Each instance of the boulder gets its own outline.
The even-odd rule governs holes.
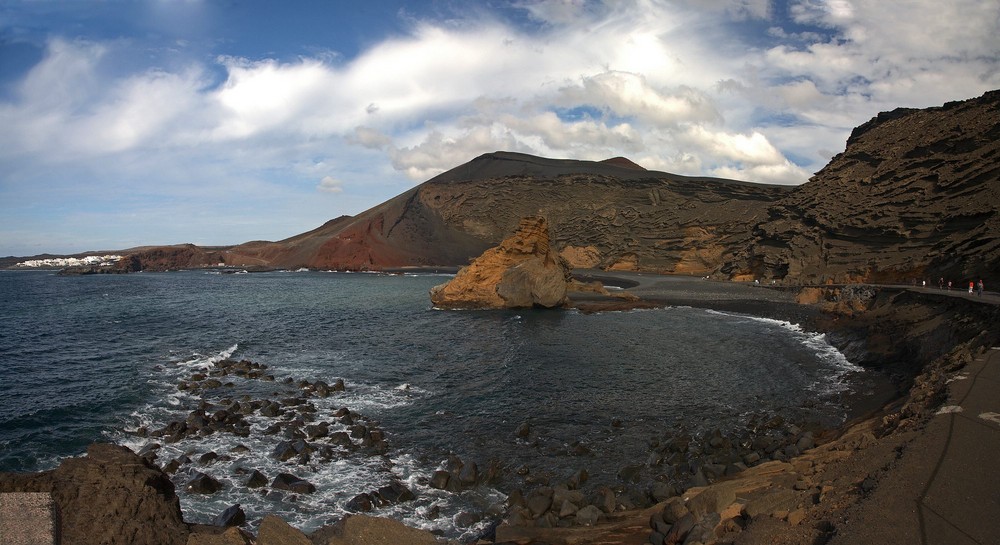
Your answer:
[[[527,217],[522,219],[515,234],[501,242],[497,247],[489,249],[462,270],[449,282],[432,288],[430,294],[433,305],[443,308],[521,308],[540,307],[551,308],[565,305],[568,301],[567,288],[570,282],[570,268],[567,262],[550,249],[548,223],[544,217]]]
[[[592,505],[588,505],[578,510],[575,515],[575,521],[577,525],[584,526],[592,526],[598,523],[603,517],[602,510]]]
[[[409,501],[415,499],[415,494],[401,482],[394,480],[387,485],[380,487],[377,492],[380,498],[386,502],[392,504]]]
[[[58,531],[61,543],[123,545],[185,545],[189,531],[182,519],[179,501],[169,477],[151,463],[124,447],[107,444],[93,444],[88,448],[86,457],[65,459],[55,470],[30,474],[0,473],[0,492],[44,492],[50,494],[58,512]]]
[[[245,485],[246,487],[251,488],[259,488],[267,485],[268,481],[265,475],[258,470],[254,470],[250,475]]]
[[[196,526],[192,531],[188,538],[186,545],[251,545],[253,542],[249,535],[237,527],[230,527],[220,532],[207,526]]]
[[[193,476],[185,485],[185,490],[190,493],[207,494],[212,494],[219,490],[222,486],[219,481],[210,476],[200,472],[196,472]]]
[[[215,518],[212,525],[225,527],[234,526],[240,526],[246,522],[246,516],[244,511],[239,504],[235,504],[226,509]]]
[[[272,482],[271,487],[275,489],[291,491],[295,493],[306,494],[315,492],[316,487],[307,481],[288,473],[279,473]]]
[[[256,543],[258,545],[312,545],[311,541],[302,532],[291,526],[281,518],[273,515],[266,515],[260,526]]]
[[[735,488],[731,486],[720,485],[716,485],[707,488],[689,501],[687,507],[698,519],[710,513],[721,513],[736,500]]]
[[[432,476],[429,484],[433,488],[437,489],[442,490],[446,488],[452,476],[447,471],[441,470],[436,470]]]
[[[434,545],[441,543],[435,535],[427,531],[409,527],[402,523],[393,519],[358,514],[347,516],[335,525],[324,527],[314,532],[311,536],[314,542],[329,545]],[[274,545],[269,543],[258,541],[258,545]]]
[[[373,500],[372,496],[367,493],[362,493],[355,496],[345,504],[345,509],[351,512],[367,512],[373,510],[375,506]]]
[[[526,504],[533,517],[539,517],[549,510],[552,506],[553,501],[552,496],[552,489],[543,487],[530,493],[526,501]]]

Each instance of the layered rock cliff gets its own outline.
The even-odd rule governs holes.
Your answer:
[[[921,110],[901,109],[882,113],[854,130],[844,150],[805,184],[766,209],[766,219],[754,225],[753,240],[722,268],[727,274],[771,278],[789,278],[799,281],[852,281],[907,282],[916,279],[968,280],[983,277],[993,278],[1000,262],[1000,91],[994,91],[977,98]]]
[[[548,224],[544,217],[527,217],[522,219],[516,232],[496,247],[489,249],[460,271],[451,281],[434,287],[429,294],[435,306],[443,308],[523,308],[540,307],[551,308],[565,305],[567,301],[567,289],[571,279],[570,268],[566,262],[551,250]]]

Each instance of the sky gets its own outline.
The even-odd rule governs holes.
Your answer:
[[[354,215],[484,153],[501,150],[592,161],[623,155],[647,168],[679,174],[722,177],[762,183],[802,184],[843,149],[852,128],[895,107],[930,107],[1000,88],[1000,0],[578,0],[272,1],[268,0],[32,1],[0,0],[0,256],[124,249],[149,244],[219,245],[288,238],[342,215]]]

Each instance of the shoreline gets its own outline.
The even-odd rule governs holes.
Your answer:
[[[632,284],[629,291],[641,297],[639,304],[693,306],[760,316],[758,310],[765,309],[766,317],[795,322],[788,314],[808,320],[809,327],[826,327],[839,332],[838,341],[842,347],[862,353],[868,351],[864,359],[869,366],[877,363],[890,347],[876,345],[875,350],[859,346],[862,335],[855,330],[864,326],[865,314],[869,312],[882,313],[871,320],[885,319],[885,313],[899,293],[918,300],[926,297],[919,294],[906,294],[905,290],[884,289],[870,302],[872,307],[854,314],[826,315],[818,305],[805,306],[795,302],[795,294],[786,289],[773,289],[743,284],[727,284],[696,278],[663,277],[639,273],[625,273],[619,281]],[[586,533],[634,517],[636,512],[613,510],[602,515],[598,526],[579,527],[574,529],[500,526],[497,536],[521,536],[509,541],[520,543],[545,542],[560,543],[552,537],[564,531],[572,534],[576,543],[587,543]],[[841,444],[847,438],[855,437],[857,428],[869,433],[883,425],[885,418],[907,405],[907,397],[894,396],[889,404],[874,409],[870,406],[858,412],[864,413],[816,440],[821,446]],[[750,467],[740,474],[758,480],[761,472],[774,476],[787,471],[805,458],[800,454],[785,461],[777,461]],[[580,302],[599,303],[629,303],[613,297],[602,297],[586,294]],[[724,478],[707,486],[685,489],[683,496],[690,499],[697,495],[689,491],[737,480],[742,477]],[[652,508],[640,509],[647,519],[646,529],[631,528],[631,536],[649,532],[649,509],[659,509],[662,502]],[[895,344],[914,341],[921,343],[927,340],[903,336],[891,339]],[[756,469],[772,463],[787,464],[776,474],[771,466],[766,470]],[[933,307],[948,301],[922,301],[925,306]],[[608,276],[616,278],[620,274],[601,272]],[[928,364],[929,360],[921,364],[921,372]],[[920,373],[915,373],[913,381],[917,382]],[[199,532],[209,532],[204,527]]]

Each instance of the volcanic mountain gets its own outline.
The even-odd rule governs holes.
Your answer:
[[[373,269],[402,266],[461,266],[513,232],[523,216],[544,215],[552,226],[554,247],[575,267],[639,270],[684,274],[707,274],[719,269],[728,255],[753,243],[752,226],[767,218],[765,211],[793,188],[713,178],[688,177],[646,170],[627,159],[616,158],[600,162],[549,159],[511,152],[494,152],[477,157],[355,217],[340,217],[313,231],[277,243],[253,242],[232,248],[226,260],[233,263],[266,263],[273,266],[348,269]]]
[[[337,218],[310,232],[277,242],[252,242],[229,248],[167,247],[131,256],[130,268],[153,269],[166,262],[171,269],[220,262],[240,266],[363,270],[408,266],[460,266],[513,233],[522,217],[544,215],[552,229],[551,246],[574,267],[645,271],[670,274],[712,275],[731,279],[784,279],[794,282],[904,281],[943,278],[966,281],[978,277],[1000,280],[1000,188],[1000,91],[989,92],[980,97],[921,110],[903,108],[881,113],[852,132],[844,151],[802,186],[776,186],[713,178],[689,177],[647,170],[621,156],[601,162],[551,159],[500,151],[479,156],[361,214]]]

